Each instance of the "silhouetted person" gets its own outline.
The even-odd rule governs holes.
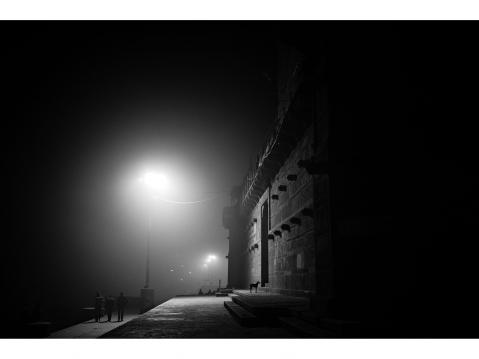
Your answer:
[[[200,287],[200,291],[199,289],[198,295],[204,295],[204,294],[201,288]]]
[[[119,297],[117,299],[118,320],[119,321],[123,321],[123,317],[125,308],[128,302],[127,298],[123,295],[123,292],[121,292]]]
[[[98,322],[99,322],[103,314],[102,312],[104,301],[104,299],[99,292],[96,293],[95,304],[95,321]]]
[[[111,319],[114,305],[115,301],[114,299],[110,294],[106,299],[105,308],[109,323],[110,321],[111,323]]]

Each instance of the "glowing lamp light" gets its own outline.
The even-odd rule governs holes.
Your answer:
[[[169,187],[169,182],[166,176],[152,171],[147,171],[137,180],[150,190],[156,194],[165,190]]]
[[[217,259],[216,255],[211,255],[210,253],[206,259],[206,263],[210,263],[215,260]]]

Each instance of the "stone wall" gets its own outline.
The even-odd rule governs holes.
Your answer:
[[[327,298],[331,295],[332,265],[329,226],[330,219],[329,206],[329,176],[325,174],[311,174],[307,168],[298,166],[298,161],[327,161],[328,127],[324,113],[326,108],[316,77],[313,64],[306,64],[303,55],[287,45],[279,48],[278,81],[278,118],[275,130],[255,166],[246,176],[242,188],[238,211],[239,231],[230,229],[230,271],[236,271],[235,262],[239,267],[237,280],[232,280],[233,285],[248,288],[250,283],[260,281],[263,289],[283,294],[315,296],[321,288],[321,297]],[[267,228],[262,230],[262,206],[268,205]],[[325,265],[319,265],[317,259],[319,255]]]
[[[270,290],[283,293],[303,295],[305,291],[314,292],[316,288],[315,279],[315,241],[314,220],[311,215],[305,215],[305,208],[312,210],[313,206],[313,177],[296,165],[298,161],[312,156],[313,131],[311,126],[282,166],[269,187],[263,194],[252,210],[248,212],[245,222],[245,235],[243,253],[245,257],[244,265],[246,266],[244,287],[261,280],[261,253],[263,249],[261,243],[261,208],[264,203],[269,204],[268,227],[268,234],[275,237],[267,240],[268,260],[268,281],[264,286]]]
[[[315,260],[314,227],[313,218],[302,213],[305,208],[313,209],[313,178],[304,169],[300,169],[297,165],[298,160],[311,157],[311,146],[313,139],[313,132],[310,128],[282,166],[271,185],[271,199],[270,212],[271,216],[270,233],[274,235],[274,239],[269,241],[270,286],[274,291],[285,292],[292,294],[301,294],[294,292],[307,291],[315,291]],[[275,235],[276,231],[280,231],[281,235]]]
[[[245,239],[244,241],[245,245],[243,250],[243,254],[245,258],[246,272],[243,284],[245,288],[248,288],[250,283],[255,283],[262,280],[261,279],[261,206],[268,197],[268,189],[261,197],[257,204],[248,214],[246,218]],[[254,248],[256,244],[258,248]]]

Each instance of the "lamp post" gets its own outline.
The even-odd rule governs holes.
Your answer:
[[[203,265],[206,269],[206,274],[208,286],[209,288],[211,285],[211,280],[209,268],[209,264],[217,259],[216,255],[213,255],[209,254],[207,258],[205,263]]]
[[[141,289],[141,311],[142,313],[150,309],[154,306],[154,289],[150,288],[150,249],[152,233],[151,226],[152,228],[152,218],[153,202],[156,196],[166,188],[167,182],[165,177],[153,172],[147,172],[138,179],[144,186],[144,187],[148,192],[149,201],[146,246],[146,272],[144,288]]]
[[[148,214],[148,229],[147,238],[146,257],[146,273],[145,284],[144,288],[149,288],[150,265],[150,252],[151,232],[151,211],[149,211]]]

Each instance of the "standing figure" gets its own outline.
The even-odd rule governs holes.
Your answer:
[[[111,322],[111,320],[114,304],[115,300],[114,299],[110,294],[106,299],[105,306],[106,313],[108,318],[108,322]]]
[[[96,293],[95,304],[95,321],[98,322],[100,321],[103,314],[102,312],[104,299],[99,292]]]
[[[123,321],[124,310],[128,302],[127,298],[123,295],[123,292],[121,292],[119,297],[117,299],[118,320],[119,322],[122,321]]]

